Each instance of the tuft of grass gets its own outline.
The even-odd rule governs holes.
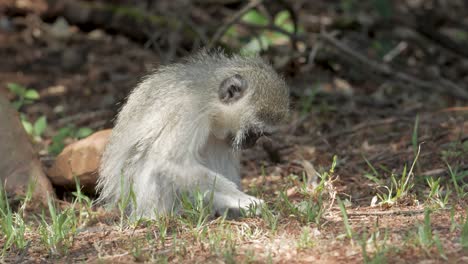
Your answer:
[[[2,251],[2,256],[4,256],[7,251],[13,247],[18,250],[23,250],[28,245],[29,241],[27,241],[25,237],[26,227],[27,229],[24,219],[24,212],[28,203],[31,199],[34,188],[35,182],[31,181],[27,186],[27,190],[25,196],[22,200],[19,208],[17,212],[13,212],[12,208],[10,207],[8,198],[6,190],[0,181],[0,226],[1,233],[5,239]]]
[[[465,217],[464,222],[462,226],[460,237],[460,242],[463,249],[463,250],[468,251],[468,209]]]
[[[467,186],[465,184],[459,185],[459,182],[463,183],[463,179],[468,176],[468,171],[465,171],[459,172],[458,169],[452,169],[452,167],[446,162],[449,172],[454,188],[458,198],[462,199],[468,196],[468,191],[464,192]]]
[[[417,235],[418,241],[422,248],[426,253],[427,255],[431,255],[431,248],[436,247],[439,253],[439,256],[444,259],[447,260],[443,247],[437,234],[433,234],[432,230],[431,221],[431,210],[426,208],[424,214],[424,220],[423,224],[418,226],[418,230]]]
[[[73,204],[75,204],[78,208],[78,224],[82,226],[86,225],[89,222],[93,216],[92,206],[93,202],[91,199],[82,192],[82,188],[80,184],[79,178],[75,177],[75,183],[76,191],[72,192],[72,194],[74,197]]]
[[[280,214],[268,208],[268,206],[261,206],[260,211],[261,209],[260,214],[261,218],[267,223],[267,225],[272,232],[275,233],[277,230],[280,217]]]
[[[315,246],[315,243],[313,239],[312,238],[312,232],[310,228],[311,227],[306,226],[304,227],[303,227],[298,241],[297,244],[297,248],[300,249],[304,249],[311,248]]]
[[[65,210],[60,210],[55,204],[52,198],[48,197],[48,204],[49,220],[43,211],[41,215],[41,219],[39,229],[41,240],[50,250],[53,255],[64,255],[73,242],[73,238],[76,233],[78,220],[74,210],[75,204],[68,206]]]
[[[442,190],[444,189],[440,185],[440,178],[435,179],[431,177],[430,177],[426,179],[426,181],[430,189],[426,203],[427,202],[435,205],[439,208],[446,209],[449,201],[449,199],[451,192],[448,188],[447,191]]]
[[[135,209],[136,207],[136,197],[133,188],[133,184],[130,184],[130,188],[128,193],[124,194],[126,193],[123,192],[125,184],[124,177],[122,174],[121,179],[120,187],[121,191],[121,196],[117,204],[120,213],[120,217],[119,228],[122,231],[125,227],[125,226],[128,222],[130,220],[127,213],[130,207],[132,204]]]
[[[381,231],[377,229],[376,231],[371,233],[370,238],[366,232],[362,234],[361,238],[359,239],[359,243],[361,247],[364,263],[373,264],[387,263],[386,255],[389,249],[387,245],[388,237],[388,230],[386,228],[382,239],[381,236],[382,236]],[[373,250],[373,255],[369,255],[368,248],[370,245]]]
[[[326,209],[326,197],[330,198],[330,206],[332,205],[336,195],[336,192],[333,186],[333,177],[337,163],[337,157],[334,156],[330,169],[318,175],[320,181],[313,189],[310,184],[305,179],[299,189],[299,192],[303,197],[301,201],[297,203],[291,201],[285,192],[281,190],[278,201],[275,205],[275,209],[280,212],[282,216],[287,217],[292,216],[298,218],[299,221],[306,224],[309,223],[314,223],[319,224]]]
[[[347,215],[346,209],[344,204],[339,197],[337,198],[341,213],[342,213],[343,218],[343,222],[345,229],[346,233],[346,237],[348,237],[352,242],[353,235],[353,231],[349,222],[348,213]]]
[[[168,234],[169,225],[171,220],[173,217],[170,215],[164,215],[159,217],[158,217],[155,223],[158,229],[158,233],[154,235],[157,236],[158,240],[162,248],[166,247],[165,246],[166,239]]]
[[[79,179],[75,177],[76,191],[72,193],[74,197],[72,203],[68,205],[63,209],[58,208],[52,198],[48,197],[48,215],[43,211],[40,217],[39,225],[38,229],[42,243],[48,248],[53,255],[64,255],[73,243],[74,237],[79,227],[84,226],[90,221],[93,216],[92,205],[92,200],[84,194],[82,193]]]
[[[421,145],[419,145],[418,150],[413,161],[409,171],[407,171],[407,166],[405,165],[402,172],[401,177],[399,177],[395,174],[391,172],[390,179],[390,187],[386,186],[378,186],[385,188],[387,192],[378,193],[377,197],[379,201],[379,205],[384,206],[392,206],[402,201],[408,200],[410,198],[410,192],[414,185],[413,178],[414,180],[414,174],[413,172],[421,151]],[[375,168],[371,167],[372,171],[376,172]]]
[[[424,221],[423,225],[419,225],[418,228],[418,240],[420,244],[420,246],[421,244],[427,253],[428,252],[428,248],[432,246],[433,244],[433,237],[431,224],[430,215],[431,211],[427,208],[424,213]]]
[[[207,222],[209,218],[212,214],[213,202],[213,191],[202,192],[197,189],[190,194],[186,192],[182,192],[178,197],[180,202],[181,207],[181,211],[180,220],[191,227],[198,229],[202,228]],[[209,198],[207,203],[207,197]]]

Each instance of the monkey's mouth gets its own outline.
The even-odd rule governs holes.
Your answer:
[[[249,130],[245,133],[243,140],[241,142],[241,148],[244,149],[252,148],[256,143],[258,140],[262,135],[263,134],[257,131]]]
[[[258,140],[264,136],[269,136],[270,134],[271,133],[265,131],[261,131],[257,129],[248,129],[247,131],[242,133],[237,133],[239,134],[235,136],[231,134],[228,135],[228,140],[232,145],[233,148],[238,150],[243,149],[247,149],[251,148],[255,145]]]
[[[245,149],[252,148],[256,143],[262,136],[267,136],[270,134],[264,131],[261,131],[253,129],[248,129],[243,136],[242,140],[240,142],[239,146],[241,149]]]

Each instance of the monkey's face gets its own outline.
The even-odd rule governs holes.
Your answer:
[[[218,125],[224,132],[219,136],[223,138],[236,149],[243,149],[253,147],[260,137],[270,134],[276,125],[285,120],[289,110],[289,91],[287,86],[271,67],[266,67],[249,71],[244,71],[236,73],[225,79],[220,83],[218,91],[218,98],[222,105],[222,125]]]

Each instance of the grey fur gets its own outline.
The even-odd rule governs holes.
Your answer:
[[[99,201],[111,204],[117,203],[122,195],[128,195],[132,184],[137,204],[129,208],[132,215],[152,218],[169,212],[173,209],[177,192],[198,189],[204,192],[213,191],[213,208],[221,213],[224,209],[246,208],[253,203],[262,204],[261,200],[243,193],[240,189],[240,174],[239,149],[247,130],[253,128],[264,131],[286,118],[289,106],[289,91],[283,79],[279,77],[272,67],[258,57],[227,56],[221,52],[210,52],[202,51],[178,63],[165,66],[148,76],[131,92],[126,103],[119,113],[110,139],[102,158],[98,188],[100,195]],[[237,102],[227,105],[219,101],[217,94],[220,83],[235,74],[240,74],[248,83],[249,88],[244,96]],[[228,135],[234,135],[234,142],[227,141]]]

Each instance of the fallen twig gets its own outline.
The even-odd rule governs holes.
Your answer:
[[[424,209],[421,209],[417,210],[400,210],[402,211],[396,210],[385,211],[365,212],[356,212],[348,213],[348,216],[372,216],[376,215],[376,216],[395,215],[411,215],[420,214],[424,213],[425,210]]]
[[[356,125],[348,129],[337,131],[338,132],[332,134],[327,137],[327,140],[329,140],[336,137],[341,136],[348,134],[354,133],[362,129],[370,127],[385,125],[391,124],[398,121],[402,120],[392,117],[383,119],[367,122],[363,122]]]

